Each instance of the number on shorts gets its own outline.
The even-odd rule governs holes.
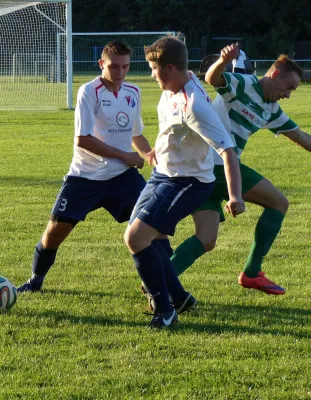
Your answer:
[[[62,198],[60,203],[59,210],[60,211],[62,212],[65,211],[68,201],[67,199],[63,198]]]

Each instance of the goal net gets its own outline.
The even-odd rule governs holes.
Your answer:
[[[137,73],[137,74],[149,71],[149,67],[144,55],[144,47],[151,44],[160,38],[166,35],[181,36],[181,34],[176,32],[101,32],[97,33],[72,33],[73,53],[73,70],[75,75],[92,75],[100,73],[98,65],[98,61],[101,57],[102,50],[106,44],[113,40],[119,40],[125,43],[132,48],[130,73]]]
[[[0,82],[1,86],[0,97],[0,110],[51,110],[67,106],[67,62],[66,19],[66,6],[69,1],[54,1],[44,0],[40,2],[34,2],[25,0],[13,1],[0,1],[0,40],[1,44],[0,55]]]

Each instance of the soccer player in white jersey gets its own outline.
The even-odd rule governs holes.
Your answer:
[[[215,178],[213,172],[213,147],[224,160],[229,194],[229,200],[225,208],[234,215],[244,212],[244,203],[241,197],[240,175],[237,158],[231,138],[225,130],[212,106],[210,99],[197,79],[187,70],[188,58],[187,47],[178,38],[164,37],[145,49],[146,58],[152,71],[152,77],[156,79],[163,92],[158,106],[159,126],[159,133],[156,141],[154,155],[157,163],[134,209],[125,237],[126,243],[132,255],[138,272],[148,293],[152,296],[155,314],[150,324],[151,327],[164,328],[173,324],[177,319],[177,313],[181,313],[194,306],[197,301],[190,293],[186,292],[180,283],[170,261],[171,249],[166,235],[173,235],[177,223],[195,210],[211,193]]]
[[[276,135],[282,134],[305,149],[311,152],[311,136],[299,128],[282,110],[277,102],[281,99],[289,99],[292,91],[298,87],[303,71],[285,55],[281,55],[273,64],[264,76],[258,80],[256,76],[227,73],[224,68],[237,56],[237,46],[233,44],[221,50],[221,56],[208,70],[205,77],[206,82],[214,86],[218,93],[214,105],[224,125],[236,144],[236,151],[240,157],[249,137],[261,128],[269,129]],[[256,289],[269,294],[279,295],[285,293],[285,289],[268,279],[261,270],[262,263],[280,229],[289,204],[287,199],[273,184],[258,173],[245,165],[240,164],[242,183],[242,191],[244,201],[259,205],[264,209],[257,223],[253,243],[243,271],[239,276],[238,283],[244,287]],[[196,234],[185,241],[176,249],[172,259],[175,270],[179,275],[193,264],[195,260],[215,247],[218,232],[219,222],[225,220],[221,205],[222,201],[228,198],[224,177],[224,168],[221,158],[214,152],[216,165],[214,170],[216,181],[213,193],[194,215],[196,223]]]
[[[147,154],[152,150],[142,133],[144,127],[141,118],[141,102],[139,87],[123,82],[130,67],[130,59],[131,49],[121,42],[115,41],[109,43],[104,47],[99,64],[102,74],[91,81],[81,86],[78,92],[75,113],[75,130],[74,153],[70,168],[54,206],[47,227],[35,249],[32,268],[32,277],[24,284],[18,288],[18,292],[32,292],[41,290],[44,278],[54,262],[58,248],[74,228],[79,221],[83,221],[90,212],[102,207],[106,209],[118,223],[128,221],[135,204],[146,183],[143,177],[138,173],[137,168],[142,168],[145,160],[152,160]],[[136,150],[132,151],[132,145]]]
[[[246,72],[245,64],[246,56],[245,52],[241,49],[241,44],[242,43],[238,42],[235,44],[238,51],[237,57],[232,60],[232,72],[234,73],[238,73],[245,74]]]

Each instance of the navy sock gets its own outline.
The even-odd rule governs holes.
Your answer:
[[[160,242],[160,240],[154,240],[153,242],[162,260],[163,264],[167,287],[170,295],[175,303],[183,301],[186,296],[186,293],[184,289],[179,280],[169,256],[166,250]]]
[[[161,258],[154,244],[151,245],[137,253],[132,255],[135,263],[136,268],[140,277],[143,282],[146,289],[153,298],[155,305],[155,311],[159,313],[166,313],[171,312],[172,308],[169,299],[169,295],[165,277],[164,268]]]
[[[157,239],[152,242],[155,242],[160,243],[163,248],[164,248],[167,253],[169,257],[170,258],[171,258],[174,252],[170,244],[170,243],[169,239]]]
[[[41,240],[40,240],[37,245],[34,252],[32,268],[32,273],[38,277],[42,277],[42,281],[49,270],[54,263],[55,262],[56,254],[58,249],[45,249],[42,244]]]

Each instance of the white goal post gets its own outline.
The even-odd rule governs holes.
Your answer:
[[[43,0],[39,1],[23,0],[0,0],[0,82],[1,86],[0,97],[0,110],[52,110],[60,108],[72,108],[72,21],[71,0]]]
[[[131,71],[139,73],[149,70],[144,54],[144,46],[151,44],[156,40],[166,35],[177,36],[184,40],[182,33],[162,31],[156,32],[122,32],[72,33],[72,0],[43,0],[39,1],[23,0],[0,0],[0,105],[0,110],[53,110],[61,108],[73,109],[73,72],[77,83],[81,84],[101,73],[98,64],[103,47],[109,42],[117,39],[123,41],[132,48]]]

